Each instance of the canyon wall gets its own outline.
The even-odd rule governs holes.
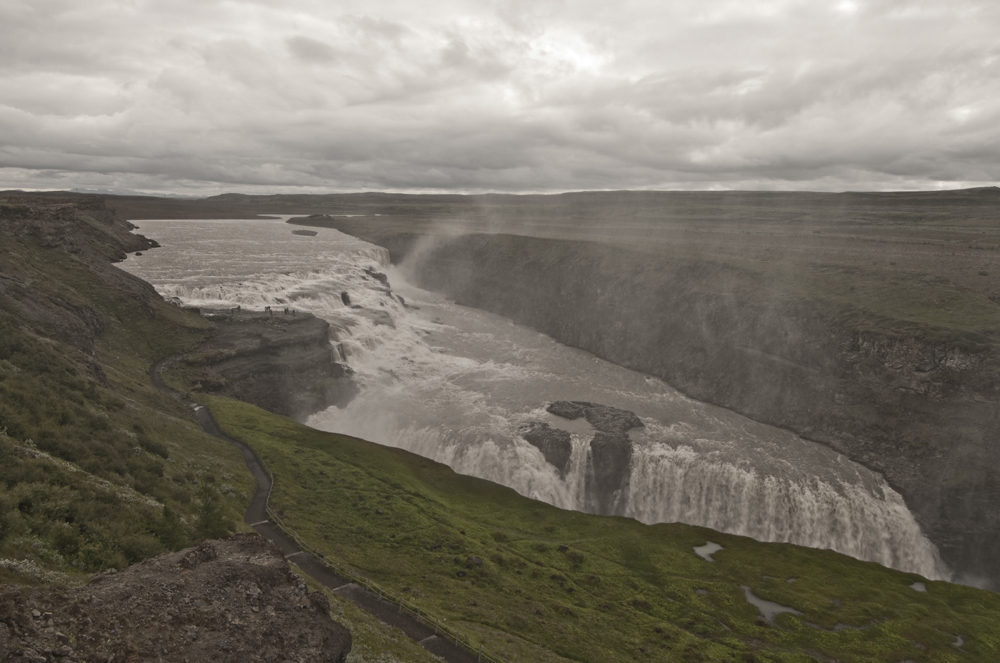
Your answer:
[[[195,388],[249,402],[275,413],[303,420],[308,416],[348,397],[354,388],[350,379],[351,369],[338,361],[336,351],[331,344],[329,323],[308,313],[289,314],[276,307],[273,313],[236,310],[203,310],[202,314],[216,325],[215,333],[202,344],[198,351],[187,356],[185,362],[190,369],[194,369]]]
[[[989,341],[974,334],[894,323],[873,313],[797,295],[748,262],[673,257],[605,244],[485,234],[433,238],[362,230],[355,224],[344,229],[386,247],[420,287],[443,292],[459,303],[497,313],[618,364],[657,376],[692,397],[729,408],[756,420],[788,429],[820,442],[881,473],[901,494],[960,581],[1000,579],[1000,486],[997,397],[1000,387],[1000,359]]]

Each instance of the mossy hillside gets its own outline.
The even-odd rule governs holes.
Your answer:
[[[352,641],[351,651],[347,657],[346,663],[434,663],[440,660],[396,627],[389,625],[345,599],[310,577],[293,564],[291,568],[305,581],[310,591],[322,592],[329,600],[331,609],[330,614],[333,619],[350,630]]]
[[[989,661],[1000,655],[1000,597],[993,593],[924,579],[833,553],[782,544],[768,544],[680,524],[646,526],[632,520],[567,512],[523,497],[497,484],[455,474],[444,466],[406,452],[308,428],[233,400],[205,397],[225,431],[254,445],[276,478],[271,504],[306,541],[483,642],[486,648],[511,660],[553,661],[690,660]],[[773,626],[760,619],[758,610],[745,600],[741,585],[748,586],[759,597],[801,610],[802,615],[781,614]],[[709,539],[725,547],[709,564],[692,551]],[[909,587],[916,581],[927,582],[928,592],[919,593]],[[964,639],[963,652],[952,646],[958,635]]]
[[[149,286],[106,263],[118,234],[79,211],[70,226],[78,234],[74,252],[41,244],[33,234],[6,234],[0,244],[0,431],[0,559],[28,560],[46,570],[72,574],[121,567],[159,553],[238,528],[252,485],[237,451],[203,433],[182,406],[151,387],[148,372],[153,361],[194,346],[208,330],[204,320],[164,303]],[[26,576],[8,569],[7,576]],[[38,223],[44,227],[44,209]]]

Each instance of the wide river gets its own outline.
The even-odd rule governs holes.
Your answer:
[[[507,485],[524,495],[568,509],[584,510],[584,490],[591,426],[548,415],[544,406],[555,400],[589,401],[633,411],[646,427],[630,431],[633,449],[625,514],[646,523],[678,521],[754,538],[830,549],[937,580],[951,577],[900,497],[881,477],[826,447],[715,406],[689,399],[658,379],[614,365],[496,315],[454,304],[440,295],[415,288],[405,281],[406,266],[392,268],[385,250],[333,230],[316,228],[317,236],[299,236],[282,218],[246,220],[145,220],[138,231],[163,245],[120,263],[122,268],[150,282],[161,294],[194,306],[291,307],[329,320],[361,390],[349,403],[312,415],[307,425],[406,449],[444,463],[459,472]],[[564,477],[520,433],[528,422],[544,422],[572,433],[573,452]],[[366,269],[388,275],[392,292],[367,273]],[[361,309],[346,306],[342,291]]]

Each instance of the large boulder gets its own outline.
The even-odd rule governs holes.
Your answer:
[[[596,430],[611,434],[625,433],[632,428],[644,427],[641,420],[632,412],[604,405],[580,401],[555,401],[545,408],[549,413],[572,420],[584,417]]]

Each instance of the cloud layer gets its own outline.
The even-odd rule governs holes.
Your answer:
[[[194,193],[363,190],[534,191],[634,188],[900,189],[993,184],[1000,176],[1000,5],[992,1],[646,0],[544,0],[272,1],[262,0],[5,0],[0,9],[0,188],[110,187]]]

